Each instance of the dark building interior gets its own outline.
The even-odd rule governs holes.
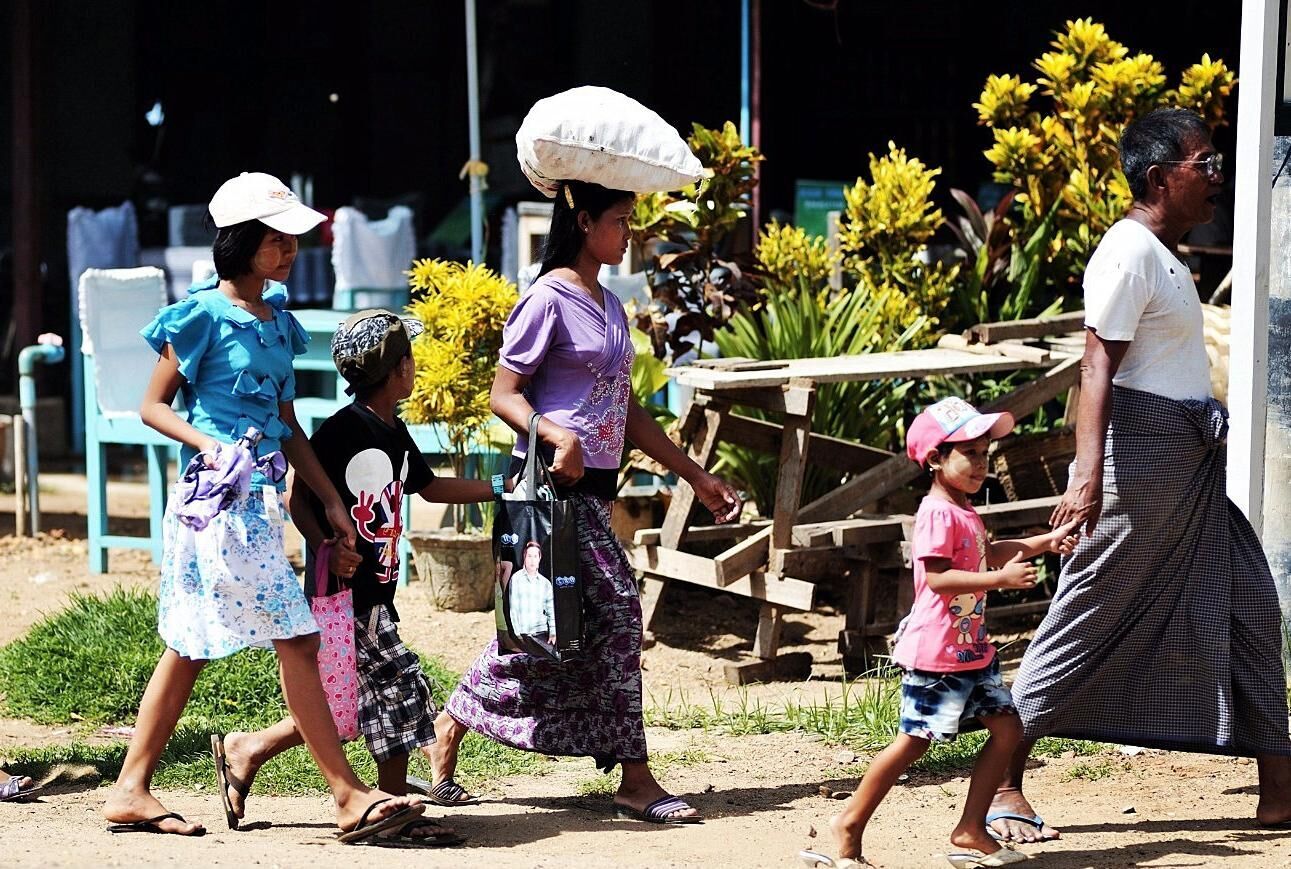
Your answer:
[[[0,44],[14,48],[0,72],[0,165],[14,166],[15,70],[25,62],[31,73],[31,125],[43,304],[32,327],[56,332],[67,329],[66,210],[78,205],[101,207],[131,199],[138,210],[142,245],[165,245],[167,206],[206,202],[220,181],[244,169],[312,177],[314,203],[322,207],[401,200],[414,205],[422,253],[463,254],[465,221],[444,220],[464,207],[468,184],[458,177],[468,151],[464,4],[460,1],[348,3],[161,2],[157,0],[15,0],[0,9]],[[761,0],[760,144],[766,156],[761,185],[761,214],[792,210],[796,178],[852,180],[890,139],[944,172],[938,187],[975,190],[990,177],[982,151],[990,142],[971,108],[988,73],[1034,74],[1029,67],[1067,18],[1089,16],[1107,25],[1113,37],[1164,62],[1170,81],[1205,52],[1238,65],[1239,5],[1197,0],[1050,0],[1000,0],[990,5],[941,0],[882,3],[865,0]],[[652,107],[679,128],[740,119],[740,1],[607,3],[599,0],[478,0],[479,64],[483,148],[494,227],[499,204],[537,197],[515,166],[513,134],[533,101],[577,84],[600,84],[624,91]],[[12,172],[0,173],[0,307],[12,311],[14,229]],[[14,351],[34,336],[14,335],[8,341],[0,392],[9,389]],[[1232,151],[1232,127],[1217,134],[1220,150]],[[165,114],[159,127],[144,118],[157,102]]]

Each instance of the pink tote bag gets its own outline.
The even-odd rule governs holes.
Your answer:
[[[315,559],[315,593],[311,601],[311,609],[320,630],[320,644],[317,661],[320,677],[330,710],[341,739],[347,741],[356,739],[360,735],[358,720],[358,687],[352,591],[347,588],[328,596],[330,545],[324,544],[318,548]]]

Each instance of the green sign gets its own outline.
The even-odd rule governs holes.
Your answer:
[[[810,234],[828,236],[827,214],[833,211],[843,211],[844,207],[843,190],[847,183],[836,181],[804,180],[800,179],[796,181],[794,223]]]

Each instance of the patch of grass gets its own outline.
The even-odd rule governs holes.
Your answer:
[[[576,792],[581,796],[613,796],[617,791],[620,780],[619,775],[615,773],[603,774],[598,775],[591,779],[579,781],[575,786]]]
[[[0,687],[8,714],[47,724],[122,724],[132,722],[148,679],[164,648],[156,630],[156,596],[145,591],[117,589],[104,596],[72,595],[66,608],[43,619],[23,637],[0,650]],[[208,664],[199,678],[180,724],[165,750],[153,782],[161,788],[212,787],[215,779],[209,743],[210,733],[252,730],[270,725],[286,715],[279,684],[276,656],[267,651],[251,650]],[[42,776],[57,763],[91,765],[106,780],[116,779],[124,759],[126,743],[93,746],[75,742],[61,747],[6,749],[7,764],[26,775]],[[541,756],[508,748],[472,733],[464,741],[459,757],[458,778],[467,788],[511,774],[544,772],[549,762]],[[326,791],[325,784],[306,748],[288,750],[265,765],[255,779],[255,794],[302,794]],[[436,703],[442,706],[459,677],[436,660],[421,657]],[[346,745],[347,756],[361,780],[376,781],[376,767],[361,740]],[[419,754],[412,759],[411,771],[428,779],[429,765]]]
[[[1118,766],[1109,758],[1103,758],[1085,762],[1081,762],[1074,765],[1065,772],[1065,779],[1070,781],[1078,779],[1093,782],[1112,776],[1118,771]]]
[[[741,691],[734,703],[725,703],[711,690],[708,704],[692,703],[684,692],[668,692],[661,703],[653,694],[645,714],[647,724],[678,729],[716,729],[732,735],[779,732],[798,732],[818,736],[830,743],[843,745],[859,752],[873,753],[891,743],[898,733],[900,717],[900,680],[887,673],[873,674],[844,684],[837,695],[831,694],[821,700],[802,703],[787,701],[781,706],[769,706]],[[961,735],[954,743],[935,743],[914,768],[939,772],[971,769],[987,736],[984,730]],[[1039,741],[1033,754],[1040,757],[1054,757],[1070,751],[1080,755],[1098,754],[1107,748],[1100,743],[1081,740],[1046,738]]]

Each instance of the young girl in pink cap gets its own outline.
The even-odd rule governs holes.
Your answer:
[[[1075,544],[1074,524],[1029,538],[990,542],[982,521],[968,501],[986,481],[989,442],[1010,432],[1015,422],[1009,413],[981,414],[961,398],[947,398],[923,410],[910,426],[907,439],[908,456],[929,470],[933,482],[916,515],[913,556],[914,605],[899,631],[892,659],[903,668],[900,731],[895,740],[874,758],[856,791],[830,825],[840,857],[833,859],[807,850],[800,854],[808,866],[854,867],[874,865],[861,856],[864,828],[895,780],[925,753],[933,741],[953,741],[960,731],[984,728],[991,733],[975,765],[963,813],[949,840],[955,848],[947,859],[956,867],[999,867],[1026,860],[1026,856],[996,842],[987,832],[986,817],[993,793],[1022,734],[1021,723],[1001,675],[985,625],[986,592],[991,589],[1030,589],[1036,584],[1036,568],[1025,560],[1046,552],[1069,553]]]

